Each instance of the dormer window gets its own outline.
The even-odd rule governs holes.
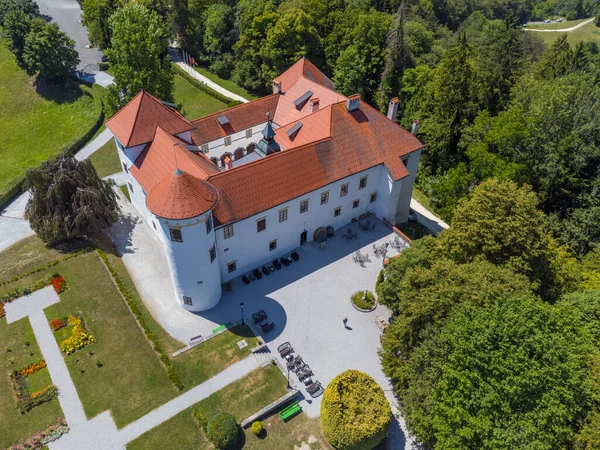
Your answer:
[[[294,101],[294,105],[295,105],[297,109],[301,109],[310,98],[313,94],[313,92],[312,91],[308,91]]]
[[[286,133],[290,139],[291,140],[293,140],[302,127],[303,126],[302,122],[298,122],[290,128]]]
[[[222,116],[217,117],[217,121],[221,126],[225,126],[225,125],[229,124],[229,119],[224,115]]]

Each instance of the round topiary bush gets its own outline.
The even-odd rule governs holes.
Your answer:
[[[238,442],[239,430],[238,425],[234,417],[229,413],[223,412],[214,416],[209,422],[207,428],[207,437],[212,444],[219,450],[225,450],[230,449]]]
[[[263,431],[263,426],[262,422],[258,421],[256,421],[252,423],[251,428],[252,433],[257,436],[261,435],[261,434]]]
[[[349,370],[342,373],[332,380],[325,390],[321,406],[321,423],[324,434],[333,447],[339,450],[370,450],[380,443],[387,436],[391,420],[391,409],[382,389],[373,378],[362,372],[355,370]]]
[[[370,310],[374,309],[375,305],[375,298],[374,294],[370,291],[366,290],[367,291],[359,291],[355,293],[351,296],[351,300],[354,305],[358,308],[364,310]]]

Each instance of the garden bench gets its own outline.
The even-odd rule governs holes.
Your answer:
[[[284,422],[286,422],[298,413],[302,411],[302,409],[299,405],[298,400],[287,407],[283,409],[280,413],[280,416]]]
[[[255,324],[267,319],[267,315],[265,311],[261,309],[259,312],[253,314],[252,317],[254,321]]]
[[[268,323],[261,324],[261,328],[263,332],[268,332],[275,328],[275,324],[272,322]]]

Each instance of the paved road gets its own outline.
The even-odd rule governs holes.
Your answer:
[[[85,48],[90,43],[87,34],[87,29],[80,23],[82,11],[77,0],[37,0],[42,15],[46,16],[47,19],[58,24],[61,29],[75,41],[75,47],[79,54],[80,63],[77,67],[78,70],[89,72],[99,71],[98,64],[101,60],[103,54],[96,48]]]
[[[524,28],[522,29],[526,31],[543,32],[568,32],[573,31],[594,21],[595,19],[596,18],[591,18],[574,26],[569,28],[561,29],[540,29],[528,28]],[[547,24],[550,25],[552,24]]]

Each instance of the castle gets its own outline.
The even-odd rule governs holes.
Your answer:
[[[307,59],[303,58],[273,81],[273,94],[189,122],[169,104],[163,102],[142,91],[105,123],[114,136],[132,202],[164,245],[178,301],[188,311],[205,311],[219,303],[223,284],[273,260],[312,240],[322,240],[326,227],[339,228],[370,213],[393,224],[406,221],[422,146],[416,136],[416,123],[410,133],[394,122],[399,100],[390,100],[387,117],[360,100],[358,95],[347,97],[335,92],[334,84]]]

